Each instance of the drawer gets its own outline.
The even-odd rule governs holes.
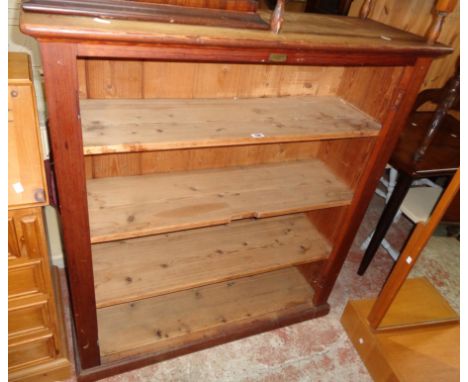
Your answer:
[[[53,335],[51,334],[47,334],[39,338],[33,338],[20,342],[8,344],[8,366],[10,370],[32,366],[38,364],[52,360],[55,356],[55,351]]]
[[[39,260],[34,262],[12,266],[9,267],[8,276],[8,288],[9,298],[12,298],[41,292],[46,293],[45,283],[42,271],[41,262]]]
[[[9,338],[12,338],[28,334],[39,332],[46,329],[50,325],[50,321],[48,301],[45,295],[40,294],[29,297],[17,299],[9,301],[8,310],[8,332]]]
[[[47,246],[45,240],[45,232],[43,224],[43,218],[41,208],[26,208],[28,209],[15,210],[9,211],[8,218],[8,254],[9,264],[14,264],[25,260],[36,259],[43,259],[47,257]]]

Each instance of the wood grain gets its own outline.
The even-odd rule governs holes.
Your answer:
[[[441,323],[437,325],[429,325],[384,331],[376,331],[370,328],[367,319],[370,307],[367,301],[350,301],[345,308],[341,322],[350,339],[370,374],[375,381],[401,381],[422,382],[455,381],[460,379],[460,348],[459,344],[460,332],[459,322]],[[424,300],[432,298],[427,295]]]
[[[81,117],[83,132],[84,155],[120,152],[132,152],[182,148],[240,145],[262,143],[305,141],[370,136],[378,135],[379,124],[374,120],[338,97],[284,97],[277,98],[212,100],[114,100],[110,101],[98,100],[81,100]]]
[[[95,243],[187,229],[228,223],[233,220],[255,217],[259,218],[349,204],[352,194],[348,187],[334,176],[321,161],[314,160],[217,170],[209,170],[127,177],[95,179],[87,181],[89,212],[92,242]]]
[[[343,220],[340,230],[338,231],[336,243],[332,250],[329,260],[323,270],[318,281],[319,287],[314,297],[315,303],[319,305],[327,300],[356,234],[381,175],[395,145],[418,94],[420,86],[432,61],[427,58],[420,58],[414,67],[408,67],[404,69],[397,86],[394,87],[393,92],[386,116],[382,124],[382,128],[356,186],[353,200]]]
[[[201,3],[193,0],[150,1],[104,0],[26,0],[23,5],[23,10],[52,14],[97,17],[104,19],[113,19],[134,20],[152,22],[184,24],[223,27],[268,30],[268,24],[253,10],[238,11],[232,5],[238,3],[234,0],[229,1],[232,9],[226,10],[226,3],[221,7],[217,7],[212,0],[208,2],[215,6],[201,8]],[[257,3],[240,0],[238,8],[245,8],[245,5]]]
[[[30,84],[32,81],[32,76],[30,68],[30,62],[28,54],[17,52],[8,52],[8,80],[17,84]]]
[[[329,245],[303,214],[258,220],[244,220],[224,226],[211,227],[143,238],[92,245],[97,305],[98,308],[160,295],[265,272],[293,265],[325,259],[330,250]]]
[[[125,176],[169,172],[219,168],[274,163],[291,160],[300,160],[316,158],[321,145],[320,141],[306,142],[281,143],[223,147],[200,148],[133,153],[119,153],[85,156],[86,169],[88,178],[100,178],[116,176]]]
[[[338,232],[346,213],[349,206],[343,206],[341,207],[332,208],[326,209],[320,209],[308,212],[307,211],[307,215],[309,219],[320,233],[327,239],[329,243],[335,243],[336,237]]]
[[[169,351],[175,347],[213,337],[223,332],[229,333],[234,328],[257,321],[277,319],[291,310],[306,310],[315,308],[311,301],[313,290],[293,267],[268,273],[203,287],[144,300],[128,304],[124,304],[98,310],[100,341],[104,363],[120,357],[160,350]]]
[[[22,336],[33,333],[37,333],[47,328],[51,319],[48,313],[47,296],[43,294],[35,294],[35,295],[22,299],[14,299],[8,303],[8,339]]]
[[[83,149],[79,116],[78,82],[76,56],[76,46],[69,44],[50,42],[42,42],[40,46],[44,71],[46,96],[49,121],[49,132],[55,164],[55,171],[57,187],[60,198],[60,209],[62,221],[62,231],[66,256],[67,267],[75,271],[68,274],[75,328],[80,334],[77,338],[81,364],[82,367],[97,366],[100,362],[95,305],[94,287],[87,207],[85,167],[82,153]]]
[[[9,324],[8,328],[9,350],[14,358],[13,364],[9,370],[9,379],[13,381],[30,381],[37,377],[36,372],[38,367],[44,375],[55,375],[68,373],[70,365],[63,350],[64,344],[64,334],[60,331],[61,321],[64,317],[58,313],[56,296],[51,276],[46,237],[41,206],[9,210],[8,215],[9,252],[8,271],[8,306]],[[50,358],[45,359],[45,345],[39,339],[44,333],[50,337],[47,341],[47,354],[50,354]],[[55,374],[56,367],[60,370]]]
[[[87,93],[87,97],[92,98],[100,98],[104,99],[111,98],[142,98],[143,92],[143,65],[142,61],[96,60],[85,60],[87,79],[92,78],[92,81],[86,80]]]
[[[425,35],[433,20],[433,10],[435,2],[423,0],[410,0],[402,2],[397,0],[376,0],[369,17],[374,20],[421,36]],[[439,42],[446,44],[453,48],[453,52],[443,57],[436,58],[432,63],[421,90],[428,88],[441,88],[455,72],[457,60],[460,55],[460,2],[456,1],[456,5],[452,12],[446,17],[441,34],[438,39]],[[364,0],[354,0],[348,14],[352,16],[357,16],[361,4]]]
[[[113,98],[107,87],[113,88],[123,98],[135,98],[132,82],[137,81],[143,90],[143,98],[220,98],[237,97],[241,98],[275,96],[314,95],[333,95],[339,85],[343,68],[339,67],[258,65],[254,64],[200,63],[172,62],[143,61],[143,76],[130,75],[126,76],[107,75],[104,82],[100,73],[111,67],[112,60],[100,60],[83,58],[78,60],[80,89],[85,89],[87,83],[93,83],[94,93],[89,95],[83,91],[79,92],[81,98]],[[136,61],[126,60],[120,60],[118,65],[125,72],[131,71]],[[92,60],[92,69],[86,70],[87,64]]]
[[[398,67],[348,67],[344,69],[343,78],[337,91],[337,95],[341,97],[361,110],[381,122],[383,122],[391,104],[394,90],[400,80],[404,68]]]
[[[258,5],[258,0],[132,0],[135,1],[141,1],[153,3],[179,5],[179,6],[192,7],[211,8],[218,9],[233,10],[251,12],[256,12]]]
[[[361,177],[364,166],[368,161],[369,157],[376,142],[376,138],[361,138],[353,140],[345,139],[329,140],[321,142],[317,158],[327,164],[328,168],[342,180],[352,189],[354,190]]]
[[[459,322],[459,315],[454,311],[446,300],[437,291],[427,278],[423,277],[422,278],[410,279],[406,280],[378,328],[378,330],[386,330],[413,326],[430,325],[435,323],[448,322]],[[372,302],[374,304],[375,298]]]
[[[445,212],[460,189],[460,169],[458,169],[440,198],[427,221],[418,223],[411,235],[385,284],[380,293],[376,302],[372,308],[368,318],[370,326],[375,329],[379,326],[407,277],[428,241],[437,227]]]
[[[403,54],[423,54],[436,55],[450,52],[450,50],[440,44],[428,45],[423,38],[389,27],[371,20],[362,20],[358,18],[323,15],[294,13],[286,14],[282,31],[279,35],[266,31],[244,30],[225,28],[183,25],[164,23],[151,23],[123,20],[113,20],[108,23],[100,23],[89,17],[75,17],[59,15],[46,15],[30,12],[23,12],[21,16],[21,29],[24,33],[33,35],[39,38],[49,37],[60,38],[74,38],[121,42],[139,42],[163,44],[176,44],[190,46],[213,46],[253,48],[272,48],[313,50],[322,49],[326,51],[333,50],[335,56],[345,52],[349,54],[378,52],[396,55]],[[261,15],[269,20],[269,12]]]
[[[30,67],[29,56],[23,53],[15,53],[8,56],[9,77],[8,82],[8,205],[10,209],[46,205],[48,201],[47,189],[43,161],[42,144],[40,136],[39,124],[36,106],[36,102]]]

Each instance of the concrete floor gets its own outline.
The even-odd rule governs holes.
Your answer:
[[[356,381],[363,382],[372,381],[357,353],[352,346],[343,330],[339,321],[347,300],[376,296],[392,266],[392,260],[381,248],[363,278],[355,274],[362,256],[359,246],[375,225],[383,206],[383,200],[376,197],[372,202],[330,298],[331,311],[327,316],[250,337],[129,372],[102,380],[109,382],[166,382],[170,381],[185,382],[256,381],[319,382]],[[410,277],[426,276],[431,282],[447,299],[454,308],[459,311],[459,242],[453,238],[434,236],[426,248]],[[401,248],[413,225],[403,217],[398,223],[393,226],[386,237],[395,248]],[[70,382],[77,380],[71,377]]]

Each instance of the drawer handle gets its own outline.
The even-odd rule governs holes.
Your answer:
[[[12,90],[10,94],[11,94],[12,97],[17,97],[18,96],[18,92],[16,90]]]

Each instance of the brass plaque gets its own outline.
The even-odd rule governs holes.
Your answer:
[[[287,60],[287,54],[277,53],[270,53],[269,58],[268,60],[271,62],[286,62]]]

